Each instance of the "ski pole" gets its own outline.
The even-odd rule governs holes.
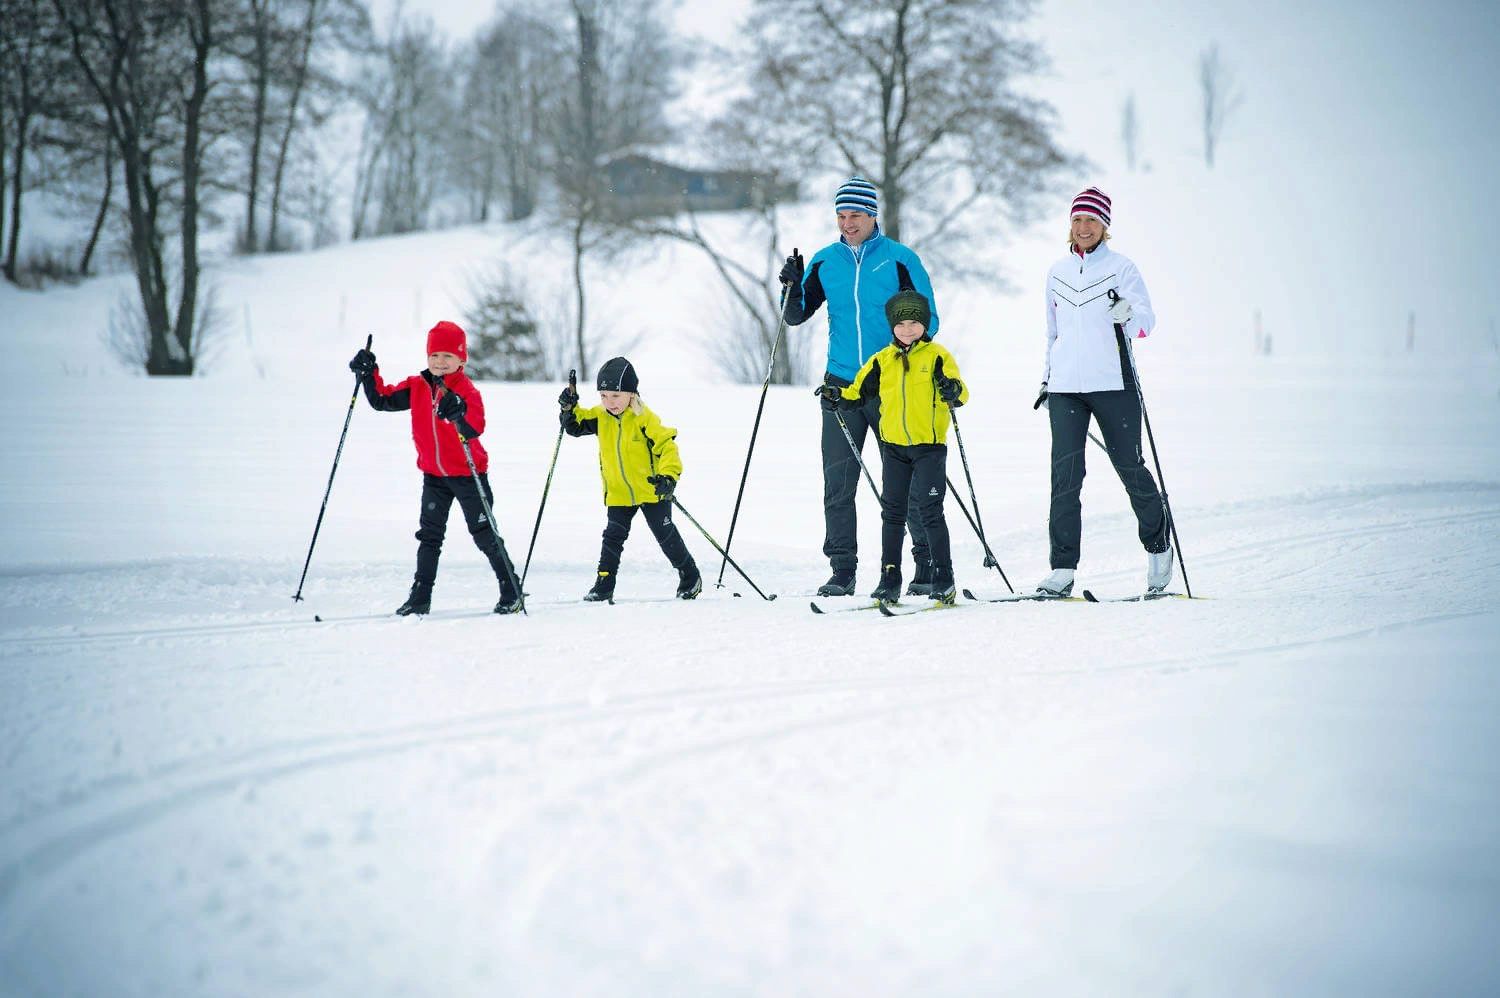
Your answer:
[[[674,496],[671,501],[676,508],[684,514],[716,551],[723,555],[725,561],[737,571],[762,599],[770,601],[777,599],[777,594],[766,595],[749,577],[739,565],[730,558],[725,548],[720,546],[706,530],[682,505],[678,499]]]
[[[781,315],[776,336],[773,342],[769,361],[752,429],[752,433],[732,515],[731,523],[725,544],[725,555],[716,584],[716,588],[722,588],[725,568],[728,560],[727,552],[732,542],[750,465],[766,399],[769,384],[773,376],[778,348],[787,327],[784,310],[789,285],[783,285],[780,298]],[[799,252],[794,246],[794,256]]]
[[[883,504],[883,498],[860,454],[858,447],[854,443],[851,433],[839,410],[836,403],[833,412],[844,436],[852,452],[873,492],[878,502]]]
[[[1192,597],[1190,582],[1187,574],[1181,546],[1168,498],[1168,494],[1155,443],[1140,381],[1129,339],[1125,336],[1122,323],[1113,323],[1117,338],[1130,363],[1149,444],[1152,451],[1163,508],[1172,542],[1181,571],[1187,596]],[[1111,288],[1107,293],[1112,304],[1121,299],[1116,289]]]
[[[478,472],[468,440],[455,424],[454,428],[460,442],[485,515],[496,541],[498,553],[509,581],[517,594],[523,615],[529,615],[526,609],[524,593],[517,581],[485,489],[485,484]],[[447,390],[440,376],[438,380],[441,390]],[[434,407],[439,396],[435,394]]]
[[[539,507],[532,536],[529,545],[520,581],[523,588],[529,571],[529,566],[537,537],[542,517],[559,454],[564,433],[564,429],[560,426]],[[576,393],[576,368],[569,372],[568,385]]]
[[[361,375],[356,374],[354,387],[327,485],[305,561],[297,592],[293,596],[294,601],[303,601],[302,591],[310,563],[311,556],[324,518],[332,486],[353,412],[356,406],[363,379]],[[365,348],[367,352],[373,343],[373,334],[368,334]]]
[[[959,424],[956,414],[956,405],[948,401],[947,405],[960,452],[962,464],[969,489],[974,512],[975,526],[986,552],[984,567],[1001,567],[990,551],[983,532],[982,519],[980,512]],[[942,379],[942,358],[938,357],[933,374],[935,379]],[[1004,574],[1001,569],[1002,579]]]
[[[981,527],[969,513],[950,478],[946,478],[949,493],[957,504],[974,531],[986,553],[985,567],[995,567],[1010,591],[1015,592],[1009,581],[989,547]]]

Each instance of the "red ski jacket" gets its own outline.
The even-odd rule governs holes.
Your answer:
[[[462,477],[470,474],[459,437],[460,432],[468,439],[476,470],[481,473],[487,472],[487,453],[477,438],[485,428],[485,417],[482,398],[478,389],[461,370],[440,379],[425,370],[394,385],[384,383],[378,369],[363,382],[366,396],[372,408],[381,411],[410,410],[412,438],[417,451],[417,467],[425,473],[443,477]],[[436,397],[441,387],[462,396],[467,407],[463,418],[451,423],[438,418],[435,411]]]

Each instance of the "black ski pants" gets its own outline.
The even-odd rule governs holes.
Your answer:
[[[513,570],[501,537],[495,532],[485,516],[478,489],[472,476],[437,476],[424,473],[419,524],[416,582],[434,583],[452,504],[457,500],[474,543],[486,557],[500,582],[502,595],[514,599],[514,590],[507,568]],[[493,495],[485,473],[478,476],[485,490],[484,497],[493,509]]]
[[[598,568],[601,573],[608,572],[612,576],[617,575],[624,544],[629,535],[635,513],[639,510],[664,553],[674,568],[680,571],[693,561],[671,517],[672,504],[668,502],[658,502],[634,506],[607,506],[607,523],[604,530]]]
[[[834,570],[854,570],[857,566],[857,544],[856,495],[862,475],[859,464],[839,425],[838,416],[842,416],[857,449],[862,450],[867,433],[872,425],[878,425],[878,408],[875,402],[857,409],[844,409],[837,413],[823,409],[821,443],[824,484],[825,540],[823,551]],[[911,534],[914,561],[919,567],[932,561],[919,510],[913,505],[905,518]],[[825,373],[825,383],[847,388],[850,382],[831,373]]]
[[[1081,550],[1081,487],[1085,472],[1085,457],[1090,417],[1097,421],[1109,458],[1126,490],[1138,523],[1138,537],[1147,551],[1160,552],[1167,548],[1167,524],[1163,499],[1144,461],[1141,446],[1142,417],[1138,395],[1133,388],[1112,391],[1050,394],[1048,406],[1052,441],[1051,450],[1050,563],[1052,568],[1077,569]]]
[[[882,565],[900,565],[902,541],[909,510],[919,518],[933,567],[952,569],[950,541],[943,510],[946,487],[946,446],[941,444],[898,445],[885,443],[882,448]],[[922,569],[925,563],[918,561],[915,568]]]

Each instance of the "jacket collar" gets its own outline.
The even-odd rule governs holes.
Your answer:
[[[1079,257],[1083,262],[1088,263],[1101,261],[1111,254],[1106,241],[1102,240],[1091,250],[1086,253],[1081,253],[1075,244],[1070,245],[1070,255]]]
[[[883,235],[877,222],[870,236],[863,241],[859,247],[852,247],[848,242],[846,237],[841,234],[839,237],[839,241],[853,252],[857,254],[862,254],[868,247],[882,239]]]

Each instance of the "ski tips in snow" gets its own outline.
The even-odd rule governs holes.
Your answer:
[[[1151,590],[1133,595],[1120,597],[1103,597],[1097,596],[1089,590],[1083,590],[1083,597],[1085,601],[1093,603],[1122,602],[1143,602],[1169,598],[1176,599],[1204,599],[1208,597],[1192,597],[1180,592],[1168,592]]]

